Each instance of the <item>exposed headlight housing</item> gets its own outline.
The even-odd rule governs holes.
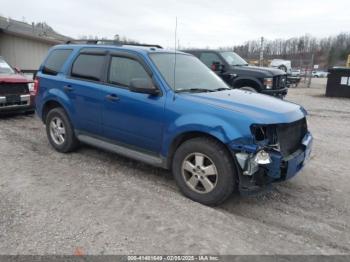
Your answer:
[[[256,144],[280,151],[280,147],[277,135],[276,126],[274,125],[259,125],[253,124],[251,127],[251,132],[253,137]]]
[[[266,88],[267,89],[272,89],[273,87],[273,78],[264,78],[264,85]]]

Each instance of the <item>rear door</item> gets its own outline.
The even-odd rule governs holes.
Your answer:
[[[161,95],[157,96],[153,95],[131,92],[129,89],[130,80],[135,79],[148,78],[152,80],[152,74],[142,58],[125,52],[119,52],[111,55],[110,60],[107,81],[108,86],[105,87],[105,101],[103,109],[103,127],[104,135],[108,138],[122,143],[127,145],[155,153],[160,152],[162,137],[165,96]]]
[[[71,66],[70,73],[63,83],[62,88],[70,99],[73,106],[72,113],[74,116],[74,126],[81,132],[97,135],[102,135],[102,110],[104,101],[103,90],[103,78],[106,66],[106,61],[107,57],[105,51],[87,50],[82,50],[77,56]]]

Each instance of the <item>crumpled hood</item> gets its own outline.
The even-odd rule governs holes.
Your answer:
[[[272,76],[285,75],[287,74],[283,71],[279,69],[267,67],[246,66],[236,66],[233,68],[238,69],[244,71],[257,72],[255,73],[265,74],[266,77]]]
[[[0,74],[0,83],[28,83],[32,82],[24,76],[19,74]]]
[[[307,114],[304,108],[299,105],[266,95],[239,90],[235,89],[226,91],[205,93],[199,93],[185,94],[184,98],[192,100],[194,102],[205,104],[218,108],[229,110],[233,113],[237,113],[242,114],[246,117],[251,119],[252,123],[261,124],[266,124],[289,123],[296,121],[302,118]]]

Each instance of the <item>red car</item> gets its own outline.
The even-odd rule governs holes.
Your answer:
[[[34,81],[30,80],[15,70],[0,56],[0,113],[11,112],[34,112],[34,99],[36,92],[36,86]]]

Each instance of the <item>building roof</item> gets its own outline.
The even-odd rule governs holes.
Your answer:
[[[45,42],[53,44],[57,44],[65,42],[72,39],[68,37],[60,34],[54,31],[51,27],[44,23],[33,24],[35,23],[30,24],[9,18],[7,18],[0,16],[0,31],[9,34],[27,38],[38,41]]]

